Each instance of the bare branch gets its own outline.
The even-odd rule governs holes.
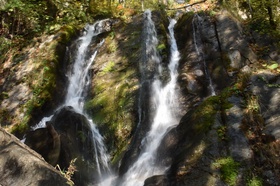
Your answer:
[[[185,8],[193,6],[197,4],[203,3],[207,0],[201,0],[203,1],[196,2],[192,4],[188,4],[184,6],[176,8],[169,9],[169,8],[166,10],[176,10]]]

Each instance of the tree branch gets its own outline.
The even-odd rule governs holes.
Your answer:
[[[188,4],[184,6],[176,8],[169,9],[169,8],[166,10],[176,10],[185,8],[196,5],[197,4],[203,3],[207,0],[201,0],[203,1],[196,2],[192,4]]]

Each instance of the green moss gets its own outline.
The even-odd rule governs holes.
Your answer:
[[[43,112],[43,107],[48,106],[46,107],[50,107],[53,103],[54,97],[53,98],[56,88],[56,82],[57,74],[59,66],[59,56],[64,54],[60,53],[61,51],[57,49],[57,46],[61,44],[62,40],[64,42],[71,39],[75,33],[76,28],[69,26],[65,26],[61,31],[60,37],[48,43],[45,43],[37,52],[30,60],[34,67],[34,70],[26,76],[23,83],[27,83],[32,91],[32,97],[25,104],[21,105],[21,109],[25,119],[21,121],[16,121],[17,124],[14,126],[11,132],[18,135],[21,135],[27,131],[29,125],[34,123],[30,120],[39,113]]]
[[[58,40],[60,42],[65,44],[69,42],[73,37],[74,36],[78,33],[76,32],[82,28],[82,27],[76,24],[72,24],[74,25],[65,25],[62,27],[61,27],[59,31],[60,37]]]
[[[248,180],[247,185],[248,186],[262,186],[263,184],[261,179],[257,177],[253,177],[252,179]]]
[[[92,114],[92,119],[98,126],[100,130],[103,135],[107,145],[112,154],[113,157],[116,161],[128,144],[127,140],[129,137],[133,122],[133,118],[131,114],[131,108],[133,108],[135,99],[135,92],[138,81],[132,80],[136,74],[135,69],[126,68],[126,70],[119,70],[115,69],[114,71],[106,70],[107,73],[104,73],[104,69],[98,73],[94,83],[94,90],[93,88],[94,95],[92,99],[87,101],[85,105],[85,108],[87,112]],[[129,65],[126,62],[125,65]],[[121,68],[124,66],[120,66]]]
[[[165,49],[166,49],[166,45],[163,43],[161,43],[161,44],[157,46],[157,50],[160,52]]]
[[[116,52],[118,47],[116,41],[115,40],[111,40],[109,45],[108,46],[108,53],[112,53]]]
[[[220,126],[217,128],[217,132],[219,140],[223,141],[221,140],[223,140],[227,141],[228,139],[226,134],[227,130],[227,127],[225,126]]]
[[[221,94],[217,96],[213,96],[209,97],[202,102],[195,110],[192,116],[192,120],[196,123],[194,127],[196,131],[196,132],[201,133],[207,132],[212,126],[214,124],[216,117],[217,112],[221,113],[225,112],[225,110],[230,108],[233,106],[229,101],[228,103],[228,98],[231,94],[229,93],[228,89],[225,89],[224,91],[220,93]],[[218,132],[221,138],[226,139],[225,130],[224,128],[220,128]]]
[[[193,12],[188,12],[186,13],[180,18],[178,23],[176,24],[176,28],[182,28],[186,27],[186,23],[190,22],[192,22],[188,20],[191,19],[192,19],[192,18],[195,13]]]
[[[195,130],[200,133],[202,133],[208,131],[214,122],[217,111],[221,110],[220,109],[219,105],[220,101],[220,98],[217,96],[213,96],[211,97],[210,97],[205,100],[198,106],[193,115],[195,122],[196,120]]]
[[[234,161],[232,157],[227,157],[219,159],[213,163],[215,167],[220,169],[221,173],[221,177],[225,182],[231,186],[237,185],[236,184],[236,182],[238,174],[238,170],[240,165],[239,163]]]
[[[115,62],[111,61],[109,61],[103,69],[102,72],[105,73],[110,72],[114,70]]]

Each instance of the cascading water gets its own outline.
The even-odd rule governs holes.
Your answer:
[[[197,14],[195,14],[192,21],[193,33],[193,37],[195,49],[198,56],[199,57],[199,61],[203,61],[203,66],[205,75],[209,83],[209,86],[210,92],[212,96],[216,95],[213,84],[211,77],[209,74],[205,59],[205,58],[203,50],[203,46],[200,34],[200,30],[202,29],[202,25],[201,25],[203,21],[201,17]]]
[[[167,130],[171,127],[178,123],[172,112],[173,108],[177,106],[175,89],[177,77],[178,76],[177,69],[179,59],[179,55],[173,29],[176,21],[172,19],[168,28],[169,28],[171,44],[171,57],[169,65],[170,80],[163,88],[160,78],[162,66],[161,66],[159,57],[156,50],[152,50],[157,46],[157,37],[154,24],[151,18],[151,11],[147,10],[144,14],[145,20],[149,23],[145,24],[148,28],[143,28],[148,31],[147,35],[148,33],[146,44],[151,44],[154,46],[148,46],[146,51],[147,55],[157,66],[158,75],[155,76],[152,85],[152,104],[155,105],[156,109],[155,115],[152,123],[151,128],[147,135],[143,140],[141,153],[138,158],[136,162],[132,165],[124,176],[122,185],[127,186],[142,186],[146,178],[156,174],[162,174],[169,167],[163,167],[156,164],[156,155],[157,149],[159,145]]]
[[[89,77],[88,73],[91,66],[97,54],[98,50],[104,41],[101,41],[92,55],[89,55],[89,50],[93,37],[94,37],[101,33],[101,26],[103,21],[99,21],[92,25],[88,25],[85,27],[85,31],[83,35],[75,42],[79,43],[77,50],[76,57],[71,71],[69,75],[69,84],[65,101],[63,105],[56,110],[58,110],[66,106],[70,106],[74,108],[76,112],[84,115],[89,121],[92,133],[95,152],[97,171],[99,174],[99,181],[103,179],[107,176],[111,174],[109,163],[109,156],[106,152],[105,144],[104,146],[103,139],[92,120],[84,113],[84,91],[89,84]],[[46,127],[46,123],[52,119],[52,116],[50,116],[42,119],[40,123],[33,128],[34,130],[38,128],[42,128]]]
[[[86,116],[90,124],[93,135],[96,161],[97,166],[97,170],[101,179],[103,172],[110,172],[109,163],[109,155],[107,155],[104,143],[103,142],[103,138],[100,134],[92,120],[83,112],[84,101],[83,90],[89,85],[89,81],[88,72],[95,58],[97,53],[97,48],[91,56],[87,60],[87,54],[89,46],[93,37],[101,33],[98,25],[102,22],[98,22],[93,25],[87,25],[85,29],[86,29],[86,33],[79,39],[80,44],[77,53],[73,68],[71,73],[69,76],[69,84],[66,98],[64,106],[71,106],[78,112]],[[98,48],[102,45],[104,41],[100,42]]]
[[[87,25],[86,30],[86,34],[80,38],[78,38],[80,39],[77,41],[81,43],[78,49],[77,54],[71,74],[69,76],[69,84],[67,92],[66,99],[64,105],[72,106],[73,107],[77,110],[83,111],[83,107],[84,99],[83,92],[84,88],[89,84],[88,72],[96,56],[97,52],[97,50],[95,50],[91,57],[89,59],[85,58],[87,57],[88,46],[90,45],[92,37],[93,37],[99,34],[98,32],[95,32],[95,27],[96,26],[92,25],[93,26]],[[104,41],[103,41],[98,45],[100,46],[102,45]]]

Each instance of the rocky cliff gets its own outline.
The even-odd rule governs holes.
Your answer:
[[[279,71],[280,55],[277,41],[249,29],[237,15],[219,7],[210,11],[200,9],[208,4],[203,4],[192,11],[176,12],[175,36],[180,54],[178,83],[176,89],[180,97],[180,111],[177,116],[180,121],[177,126],[167,132],[157,151],[158,164],[171,165],[165,174],[150,177],[145,181],[145,185],[251,185],[257,184],[280,185],[279,155],[280,151],[279,99],[280,89]],[[148,58],[143,53],[143,41],[146,35],[142,31],[144,24],[142,14],[130,16],[128,20],[115,19],[112,31],[101,34],[99,39],[106,39],[101,47],[91,70],[91,84],[85,106],[86,111],[96,124],[102,134],[111,157],[114,170],[121,177],[139,155],[142,139],[149,130],[149,115],[154,111],[148,100],[150,96],[148,81],[153,79],[154,67],[147,65],[147,79],[142,79],[140,62]],[[34,44],[32,50],[28,47],[1,64],[1,123],[6,129],[24,123],[24,128],[16,127],[12,131],[20,138],[33,125],[59,105],[65,93],[67,81],[64,74],[70,64],[67,55],[71,49],[70,41],[79,34],[74,28],[64,27],[58,34],[40,38]],[[65,120],[58,125],[74,122],[75,127],[80,129],[75,132],[69,127],[72,138],[60,128],[53,123],[55,133],[60,136],[58,141],[51,137],[44,141],[50,144],[60,143],[58,156],[50,161],[48,151],[44,158],[54,165],[57,163],[65,169],[80,149],[78,144],[87,144],[88,136],[83,134],[83,118],[77,117],[81,119]],[[2,131],[4,137],[1,144],[2,154],[9,153],[9,155],[2,158],[1,163],[5,169],[0,172],[7,181],[0,184],[6,185],[17,184],[11,180],[15,174],[25,175],[23,170],[28,169],[27,175],[33,177],[32,166],[29,168],[22,164],[21,159],[9,150],[11,136]],[[161,57],[165,70],[170,56],[168,38],[168,13],[162,10],[152,12],[152,18],[155,23],[159,42],[157,49]],[[44,164],[50,172],[46,174],[57,183],[65,184],[65,180],[48,165]],[[39,162],[38,157],[25,146],[17,142],[18,151],[32,157],[32,162]],[[83,174],[76,173],[73,177],[76,184],[83,180]],[[164,73],[162,79],[167,81],[169,77]],[[81,158],[93,157],[90,153]],[[66,146],[69,141],[75,146]],[[7,165],[11,172],[5,172]],[[54,55],[50,59],[45,55]],[[139,107],[145,108],[139,112]],[[66,114],[65,118],[73,114]],[[66,153],[67,149],[73,153]],[[84,165],[81,159],[80,166]],[[145,87],[141,91],[140,86]],[[40,172],[35,176],[41,176]],[[32,138],[31,142],[37,141]]]

